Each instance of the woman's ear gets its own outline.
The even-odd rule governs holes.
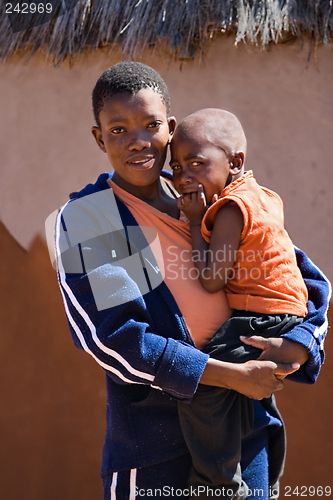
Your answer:
[[[176,120],[174,116],[168,118],[169,132],[169,137],[168,144],[170,144],[172,139],[172,137],[176,127]]]
[[[105,153],[106,153],[106,151],[102,135],[102,133],[99,127],[97,126],[93,126],[91,131],[100,149]]]
[[[240,151],[236,153],[232,155],[231,155],[229,163],[230,167],[230,174],[234,176],[242,172],[243,171],[245,156],[244,152]]]

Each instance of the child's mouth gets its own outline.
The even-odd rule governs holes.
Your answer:
[[[181,194],[188,194],[197,193],[198,191],[198,189],[192,188],[182,188],[181,190]]]

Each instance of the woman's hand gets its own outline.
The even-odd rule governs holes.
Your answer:
[[[210,358],[208,361],[200,381],[201,384],[216,386],[234,390],[250,398],[259,400],[271,396],[272,393],[283,388],[283,378],[288,375],[296,371],[301,366],[297,363],[289,364],[281,364],[270,361],[261,361],[257,360],[239,364],[224,362]]]
[[[232,389],[243,394],[247,397],[260,400],[271,396],[273,392],[283,389],[283,380],[287,375],[296,371],[300,365],[296,363],[292,364],[281,364],[270,361],[249,361],[245,363],[237,365],[240,369],[240,375],[239,379],[235,376],[233,377],[232,384]]]
[[[276,363],[297,363],[301,365],[305,363],[308,359],[308,353],[305,347],[298,343],[282,337],[278,338],[266,338],[259,336],[253,336],[249,337],[241,336],[240,339],[244,343],[263,350],[258,359],[261,360],[268,360],[273,361]]]

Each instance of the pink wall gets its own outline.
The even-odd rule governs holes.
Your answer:
[[[243,46],[233,47],[231,37],[222,37],[213,41],[202,64],[197,61],[174,62],[159,54],[145,53],[142,60],[160,71],[170,88],[173,112],[178,119],[195,110],[204,107],[222,107],[235,113],[243,123],[249,142],[247,168],[253,169],[259,182],[279,192],[285,203],[286,226],[297,245],[305,249],[329,276],[333,279],[333,264],[330,257],[333,238],[331,223],[332,198],[328,187],[333,175],[331,166],[333,121],[333,53],[328,47],[318,48],[318,70],[313,56],[308,60],[310,47],[306,42],[302,51],[299,44],[273,46],[268,52]],[[0,217],[18,241],[27,248],[36,233],[43,233],[45,218],[66,201],[69,192],[95,179],[99,172],[110,169],[105,156],[97,148],[90,132],[93,121],[91,109],[91,91],[100,73],[117,60],[102,52],[92,52],[76,62],[72,69],[65,66],[54,68],[46,65],[41,57],[23,65],[22,61],[14,61],[0,66],[0,149],[2,157],[0,173]]]
[[[333,264],[330,257],[333,235],[330,216],[332,203],[328,186],[333,175],[331,166],[333,121],[333,75],[332,52],[328,47],[318,48],[318,70],[313,56],[308,60],[310,47],[306,42],[302,51],[299,44],[274,46],[268,52],[240,45],[235,49],[231,37],[222,37],[213,41],[202,64],[196,61],[173,62],[159,54],[144,53],[143,61],[159,70],[170,87],[174,115],[179,119],[196,109],[209,106],[225,108],[235,113],[243,123],[249,142],[247,168],[252,168],[261,183],[279,192],[285,202],[286,226],[296,244],[305,249],[329,276],[333,279]],[[41,56],[25,65],[20,61],[13,61],[0,66],[0,148],[2,161],[0,171],[0,217],[18,241],[27,248],[36,233],[43,233],[44,219],[54,210],[67,201],[68,191],[74,190],[95,178],[99,172],[110,169],[104,155],[98,151],[90,132],[93,121],[91,109],[91,90],[101,72],[117,60],[102,52],[93,52],[80,60],[70,69],[65,65],[59,68],[47,66]]]

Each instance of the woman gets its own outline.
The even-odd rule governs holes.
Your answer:
[[[90,353],[105,370],[107,390],[107,428],[103,452],[102,473],[105,499],[164,497],[170,496],[212,498],[210,492],[191,492],[186,489],[190,460],[180,431],[177,413],[177,400],[190,402],[199,383],[230,388],[263,402],[254,401],[254,430],[243,440],[242,457],[243,477],[254,497],[262,490],[261,498],[268,498],[270,484],[272,495],[283,467],[284,451],[283,424],[270,395],[283,387],[282,378],[291,372],[295,380],[311,383],[316,379],[323,359],[321,341],[326,331],[325,318],[329,285],[320,272],[302,253],[298,254],[304,278],[315,280],[317,293],[310,295],[308,320],[281,339],[254,339],[256,346],[263,349],[262,360],[235,365],[211,359],[195,347],[192,337],[195,330],[209,337],[228,319],[230,312],[223,291],[213,295],[204,291],[198,280],[191,280],[191,261],[183,258],[191,249],[187,223],[180,219],[171,183],[161,176],[167,149],[175,127],[175,119],[169,116],[169,97],[166,85],[155,71],[141,63],[120,63],[108,69],[100,78],[93,91],[93,102],[96,124],[92,131],[98,145],[107,154],[114,171],[113,177],[104,173],[95,183],[72,195],[72,200],[59,213],[56,226],[56,246],[60,286],[73,339],[76,345]],[[220,497],[229,498],[227,490]]]

